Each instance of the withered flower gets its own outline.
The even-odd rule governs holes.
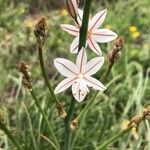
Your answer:
[[[42,37],[46,37],[47,33],[46,27],[47,27],[46,19],[43,15],[37,22],[35,26],[34,33],[37,38],[40,36]]]
[[[29,67],[26,62],[22,61],[20,64],[19,69],[20,71],[23,75],[22,83],[24,86],[26,88],[30,90],[32,89],[31,80],[31,73],[29,71]]]

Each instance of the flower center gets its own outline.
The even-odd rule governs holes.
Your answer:
[[[82,79],[83,78],[83,74],[79,73],[77,76],[78,79]]]

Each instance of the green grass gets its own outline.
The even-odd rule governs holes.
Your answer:
[[[13,135],[18,142],[28,150],[54,149],[52,146],[51,141],[47,140],[43,136],[51,139],[47,126],[42,116],[39,112],[29,92],[21,86],[21,76],[17,68],[20,61],[25,60],[30,66],[34,88],[36,95],[39,99],[41,106],[49,119],[51,120],[53,129],[62,148],[64,144],[64,120],[58,115],[54,101],[52,101],[48,90],[45,85],[40,68],[38,56],[38,52],[35,45],[36,41],[33,32],[33,28],[27,26],[34,20],[43,14],[47,17],[48,25],[48,36],[44,48],[44,59],[46,66],[48,75],[53,87],[63,79],[57,72],[53,65],[53,59],[57,57],[63,57],[68,59],[75,60],[75,55],[69,53],[69,47],[73,37],[66,33],[60,28],[60,24],[74,23],[69,16],[61,16],[61,10],[45,11],[39,13],[33,16],[28,16],[29,6],[29,2],[20,3],[17,7],[12,4],[4,4],[3,0],[0,0],[0,65],[0,110],[6,113],[5,122]],[[149,78],[150,66],[150,36],[149,38],[150,30],[149,26],[150,22],[149,16],[150,12],[149,5],[149,0],[132,0],[128,1],[122,0],[119,0],[110,2],[106,1],[102,6],[100,2],[93,2],[92,9],[92,15],[104,8],[108,7],[108,13],[105,21],[103,27],[107,25],[111,25],[113,31],[124,37],[125,41],[125,45],[121,55],[115,64],[107,81],[100,81],[104,84],[109,86],[106,92],[99,94],[78,124],[79,126],[73,133],[72,150],[94,150],[101,144],[106,141],[111,137],[117,134],[121,129],[122,121],[131,119],[135,114],[139,114],[150,102],[150,82]],[[135,139],[130,131],[108,147],[108,150],[122,150],[128,148],[132,150],[150,149],[150,126],[149,121],[145,121],[138,127],[138,139]],[[101,44],[103,54],[106,58],[105,64],[95,77],[99,78],[104,74],[108,66],[107,58],[107,54],[111,49],[112,43],[107,44]],[[58,95],[59,100],[63,105],[64,109],[68,111],[72,96],[70,90]],[[0,147],[7,150],[16,149],[4,133],[0,131]],[[82,103],[76,103],[75,112],[73,118],[77,117],[83,109],[90,98],[95,94],[93,90]],[[133,25],[137,27],[138,32],[140,32],[140,36],[134,39],[129,29]],[[89,58],[97,55],[95,55],[88,50]]]

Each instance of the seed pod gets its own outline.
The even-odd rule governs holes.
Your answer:
[[[64,0],[65,6],[68,12],[72,18],[76,20],[78,13],[78,0]]]

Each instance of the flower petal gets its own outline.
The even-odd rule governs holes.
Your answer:
[[[87,56],[86,51],[83,47],[78,54],[76,61],[76,65],[78,68],[80,73],[83,73],[85,70],[85,66],[87,62]]]
[[[83,14],[83,10],[79,9],[78,10],[78,15],[77,20],[79,24],[80,28],[82,24]]]
[[[111,41],[117,38],[118,36],[116,33],[110,30],[106,29],[97,29],[99,30],[94,30],[92,34],[92,39],[93,37],[95,41],[98,42],[103,43]]]
[[[78,73],[78,69],[76,65],[70,61],[66,59],[61,58],[57,58],[54,60],[54,64],[57,69],[60,73],[66,77],[68,77],[76,75]]]
[[[89,29],[93,29],[91,30],[96,29],[103,23],[103,22],[105,18],[107,13],[107,9],[103,10],[96,14],[91,20],[89,25]]]
[[[57,94],[64,91],[71,86],[74,82],[76,78],[77,77],[71,77],[67,78],[60,82],[57,86],[54,91],[55,94]]]
[[[79,36],[77,36],[73,41],[70,47],[70,49],[71,53],[78,53],[79,41]]]
[[[106,88],[101,82],[94,78],[89,76],[84,76],[84,81],[85,79],[86,83],[89,87],[93,87],[94,89],[102,91],[106,90]]]
[[[84,74],[90,76],[96,73],[102,66],[104,62],[104,57],[97,57],[95,58],[94,58],[87,63],[85,67],[85,71]]]
[[[72,92],[74,97],[78,102],[82,102],[87,94],[87,91],[80,90],[80,84],[82,83],[78,82],[74,82],[72,86]]]
[[[76,26],[65,24],[63,24],[62,23],[61,28],[70,34],[74,36],[78,36],[79,34],[79,28],[75,27]]]
[[[101,50],[98,44],[95,42],[93,38],[89,38],[88,40],[88,44],[91,50],[94,52],[98,55],[102,55]]]

